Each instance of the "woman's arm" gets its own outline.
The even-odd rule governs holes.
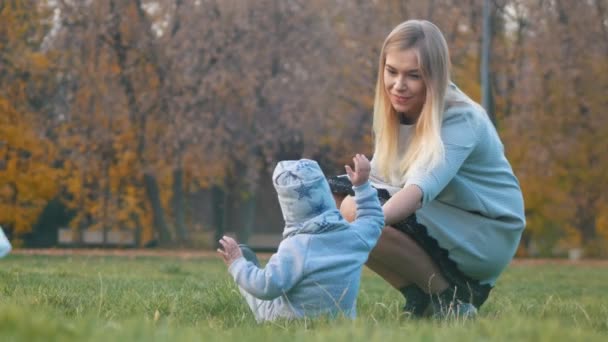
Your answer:
[[[421,189],[416,185],[412,184],[405,187],[396,193],[384,204],[383,209],[385,221],[385,225],[392,225],[403,220],[412,214],[421,207],[421,203],[423,194]]]
[[[461,111],[453,113],[443,121],[441,134],[445,149],[445,159],[431,170],[412,174],[408,179],[405,186],[389,199],[383,207],[385,216],[385,225],[394,224],[406,218],[412,214],[424,204],[434,199],[454,177],[477,144],[477,133],[471,122],[475,120],[473,112]]]

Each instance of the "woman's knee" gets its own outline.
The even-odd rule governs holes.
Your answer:
[[[417,262],[422,259],[430,259],[430,257],[426,251],[415,241],[409,236],[390,226],[386,226],[383,230],[375,246],[370,253],[371,258],[384,262],[406,265],[413,262]]]
[[[354,221],[356,218],[356,204],[353,196],[348,196],[346,197],[345,197],[340,206],[340,212],[345,219],[350,222]]]

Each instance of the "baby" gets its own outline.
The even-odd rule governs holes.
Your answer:
[[[318,164],[313,160],[281,161],[275,168],[272,179],[277,192],[285,223],[283,237],[276,254],[272,255],[265,267],[261,268],[253,251],[244,245],[239,245],[231,237],[223,237],[220,241],[222,248],[218,250],[258,322],[282,318],[291,319],[324,315],[334,317],[342,315],[353,319],[356,315],[356,303],[362,268],[379,237],[384,224],[384,216],[376,191],[369,183],[370,162],[364,155],[358,154],[353,158],[354,170],[349,166],[345,166],[347,174],[353,185],[357,207],[357,218],[352,224],[343,219],[337,208],[325,177]]]

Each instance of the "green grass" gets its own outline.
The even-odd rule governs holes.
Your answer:
[[[256,324],[221,262],[213,259],[184,260],[158,257],[135,258],[115,257],[56,257],[11,255],[0,261],[0,341],[262,341],[287,340],[291,342],[317,340],[340,341],[514,341],[608,341],[608,268],[597,266],[562,266],[558,265],[512,266],[505,273],[475,322],[453,322],[415,321],[401,318],[399,312],[403,302],[401,296],[375,275],[365,269],[358,304],[359,317],[356,321],[342,320],[333,321],[309,320]]]

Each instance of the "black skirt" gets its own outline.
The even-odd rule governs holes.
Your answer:
[[[415,214],[413,214],[404,220],[392,225],[392,227],[407,235],[419,245],[431,258],[436,264],[440,270],[444,278],[449,282],[451,287],[455,289],[455,296],[459,301],[470,303],[479,308],[487,299],[492,287],[487,284],[480,284],[480,282],[466,275],[459,269],[457,264],[450,258],[447,250],[439,246],[438,241],[429,235],[426,227],[417,221]],[[347,177],[339,176],[327,177],[331,190],[334,194],[341,195],[349,195],[354,196],[354,192],[352,189],[352,184]],[[377,189],[381,204],[383,204],[391,197],[386,189]]]

